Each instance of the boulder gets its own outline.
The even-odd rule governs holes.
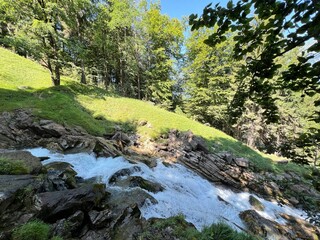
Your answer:
[[[26,170],[26,174],[37,174],[41,171],[42,167],[42,165],[40,159],[32,155],[30,152],[26,151],[3,151],[1,152],[0,153],[0,158],[6,159],[12,161],[19,162],[23,165]]]
[[[79,229],[82,225],[84,220],[84,213],[81,211],[76,211],[75,213],[66,219],[62,219],[57,221],[56,223],[52,224],[52,235],[57,236],[63,237],[67,239],[77,235]]]
[[[142,207],[145,203],[147,201],[148,201],[152,204],[156,204],[157,202],[158,201],[145,191],[141,189],[137,188],[133,188],[135,189],[127,190],[128,191],[116,190],[110,189],[108,190],[111,194],[108,200],[108,205],[110,209],[112,209],[113,213],[117,216],[118,215],[122,212],[129,206],[136,204],[137,204],[138,207]]]
[[[110,177],[109,182],[109,183],[113,183],[116,182],[122,178],[125,177],[129,176],[134,173],[137,172],[141,171],[141,168],[138,166],[133,166],[133,167],[122,169],[116,172]]]
[[[240,218],[244,221],[249,231],[255,235],[259,236],[266,239],[285,240],[295,240],[299,239],[306,240],[317,240],[320,235],[319,227],[312,225],[301,219],[296,218],[286,214],[281,214],[281,217],[285,219],[288,222],[285,224],[280,224],[274,221],[267,219],[263,217],[253,210],[246,210],[239,214]]]
[[[264,206],[257,198],[252,195],[250,195],[249,198],[249,202],[252,207],[256,210],[260,211],[264,211],[265,207]]]
[[[147,191],[155,193],[159,192],[164,190],[164,186],[163,188],[162,185],[158,183],[152,182],[143,178],[139,176],[130,176],[124,179],[118,179],[117,181],[113,182],[114,185],[119,186],[123,188],[130,188],[139,187]]]
[[[291,238],[289,238],[285,236],[285,232],[282,227],[281,225],[276,222],[267,219],[258,214],[255,210],[247,210],[242,212],[239,215],[247,227],[250,232],[260,237],[267,239],[287,240]]]
[[[23,192],[30,186],[34,183],[35,179],[32,175],[20,175],[16,176],[10,175],[0,175],[0,215],[10,208],[17,209],[24,203],[16,198],[20,195],[23,196]]]
[[[64,162],[54,162],[47,164],[44,166],[47,171],[47,180],[45,183],[47,189],[44,191],[57,191],[75,188],[77,187],[76,181],[76,177],[77,173],[73,170],[73,166],[71,164]]]
[[[38,218],[51,222],[64,218],[66,218],[73,214],[79,210],[86,212],[90,211],[94,207],[98,205],[105,195],[105,184],[95,184],[93,185],[86,185],[79,188],[69,190],[50,192],[40,193],[35,195],[35,206],[38,212]]]

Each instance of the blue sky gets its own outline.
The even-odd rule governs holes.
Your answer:
[[[176,0],[161,0],[162,13],[165,14],[169,15],[170,17],[174,17],[180,19],[184,16],[188,16],[193,13],[196,13],[201,14],[203,10],[204,7],[213,2],[213,6],[218,3],[222,6],[226,6],[228,0]]]

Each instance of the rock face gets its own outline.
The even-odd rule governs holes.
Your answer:
[[[34,182],[34,176],[28,175],[20,175],[16,176],[10,175],[0,175],[0,213],[2,213],[6,210],[10,208],[18,208],[21,203],[19,200],[17,203],[17,195],[21,194],[22,197],[22,195],[24,190]]]
[[[245,223],[249,231],[255,235],[259,236],[265,239],[286,240],[294,240],[298,239],[307,240],[317,240],[320,233],[318,228],[302,220],[298,220],[288,215],[283,216],[288,220],[288,224],[280,224],[276,222],[266,219],[259,215],[256,211],[252,210],[247,210],[240,213],[240,217]]]
[[[247,159],[241,158],[237,158],[229,153],[223,153],[220,155],[209,153],[208,149],[203,139],[194,135],[190,132],[185,133],[173,130],[169,133],[166,143],[156,145],[157,153],[161,156],[169,160],[175,159],[184,165],[198,173],[210,181],[217,183],[222,183],[237,189],[242,189],[248,187],[248,183],[255,178],[254,173],[248,169],[249,163]]]
[[[40,193],[35,195],[35,206],[38,211],[37,216],[41,219],[52,222],[59,219],[63,218],[64,216],[68,216],[74,213],[79,210],[86,211],[90,211],[93,207],[98,205],[105,195],[105,185],[95,184],[81,187],[76,189],[59,191],[51,192]]]
[[[16,149],[30,147],[38,147],[40,146],[57,151],[62,151],[66,153],[77,152],[96,152],[99,156],[112,157],[121,155],[120,151],[121,147],[118,143],[118,140],[109,140],[99,137],[94,137],[90,135],[84,130],[79,127],[73,128],[56,123],[50,120],[46,120],[44,119],[38,120],[32,115],[31,111],[23,110],[17,110],[13,112],[4,112],[0,114],[0,149]]]

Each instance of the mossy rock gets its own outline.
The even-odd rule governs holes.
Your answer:
[[[26,151],[12,151],[8,152],[0,152],[0,174],[14,175],[33,174],[37,174],[41,171],[42,167],[42,165],[39,158],[38,158],[34,156],[30,153]]]
[[[249,201],[249,202],[253,208],[259,211],[264,211],[265,207],[264,206],[258,199],[251,195],[250,194]]]
[[[145,179],[141,177],[137,176],[134,176],[130,178],[130,187],[139,187],[146,190],[150,192],[156,193],[164,190],[164,188],[160,185],[162,184],[152,182]]]

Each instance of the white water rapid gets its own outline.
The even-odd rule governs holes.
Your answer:
[[[233,227],[237,226],[244,227],[242,222],[238,215],[242,211],[253,208],[248,201],[251,194],[245,192],[237,193],[222,187],[214,185],[188,169],[181,165],[177,164],[167,167],[159,161],[156,167],[152,169],[141,163],[137,164],[142,170],[131,175],[135,176],[139,176],[151,181],[160,183],[166,190],[158,193],[147,192],[151,195],[158,201],[158,204],[152,204],[147,201],[141,210],[143,217],[147,219],[152,217],[165,218],[179,214],[183,214],[188,222],[193,223],[199,230],[204,226],[221,221],[223,221]],[[108,184],[110,177],[119,170],[134,166],[122,157],[114,158],[97,158],[92,154],[82,153],[65,155],[48,151],[50,150],[40,148],[34,149],[26,149],[35,156],[47,156],[51,159],[42,162],[45,164],[58,161],[67,162],[73,165],[75,170],[79,176],[85,179],[97,177],[104,183]],[[265,207],[264,211],[257,212],[264,217],[285,224],[285,220],[280,217],[278,213],[286,213],[295,217],[302,218],[306,217],[306,213],[300,210],[284,206],[280,206],[275,202],[267,201],[254,195]]]

